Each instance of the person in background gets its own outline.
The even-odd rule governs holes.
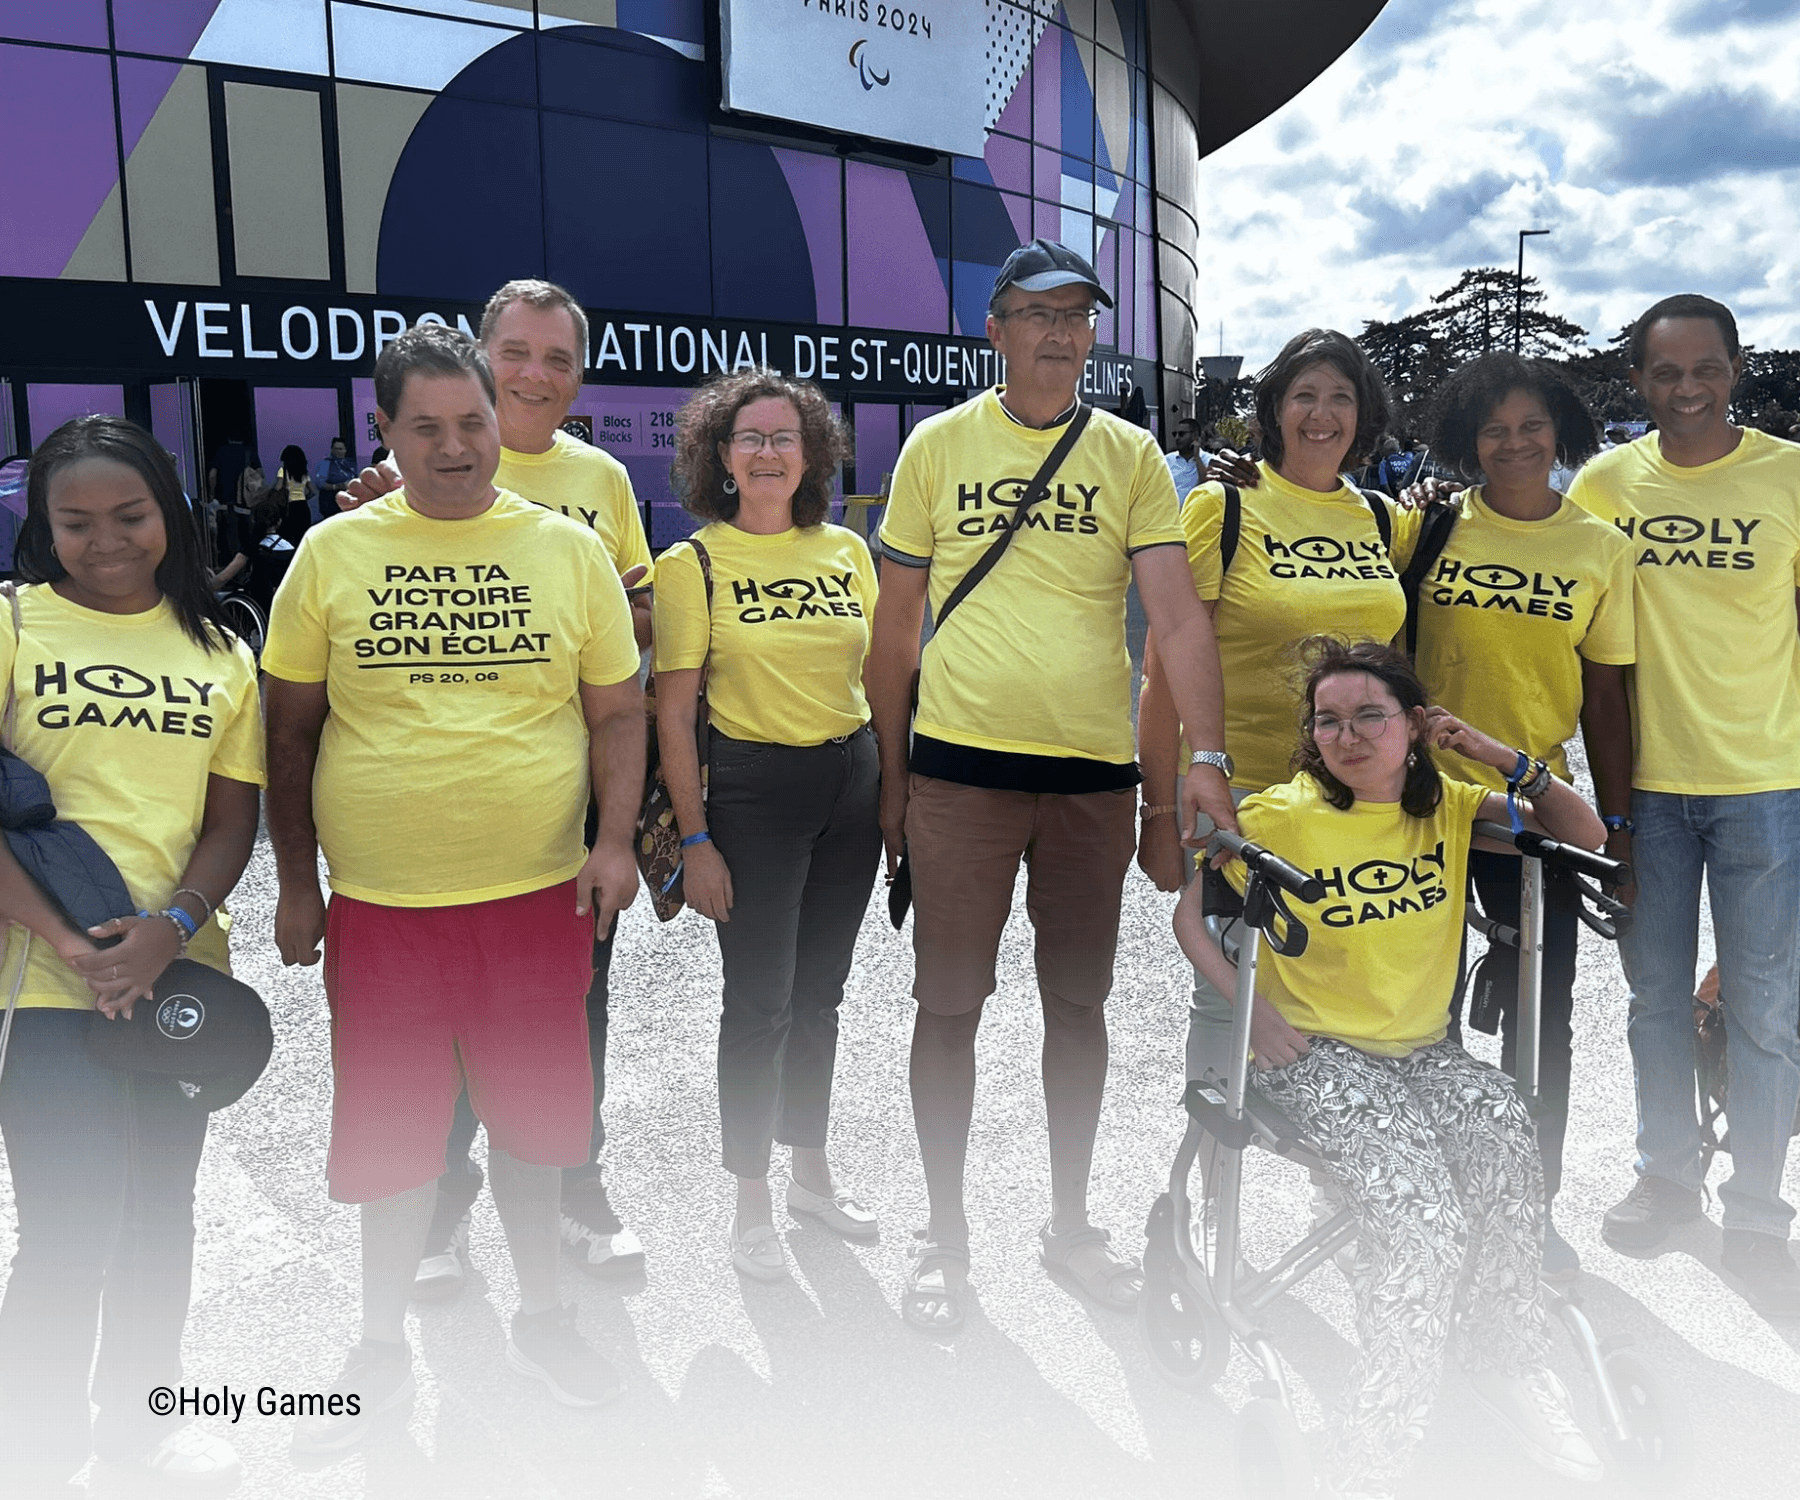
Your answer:
[[[358,468],[343,436],[332,437],[329,449],[329,456],[316,465],[313,476],[316,493],[316,519],[324,520],[338,512],[340,492],[357,476]]]
[[[483,313],[479,337],[495,377],[500,456],[495,484],[532,503],[569,517],[599,537],[627,588],[638,646],[650,644],[652,557],[628,471],[615,457],[561,429],[581,388],[589,330],[585,312],[571,293],[540,280],[515,280],[495,291]],[[603,1115],[613,932],[598,933],[587,1005],[589,1051],[595,1082],[595,1110],[588,1162],[565,1173],[561,1215],[564,1239],[588,1270],[605,1277],[631,1276],[645,1269],[644,1245],[613,1208],[600,1165],[607,1139]],[[477,1122],[466,1098],[459,1102],[438,1207],[417,1276],[416,1294],[429,1298],[451,1297],[463,1283],[469,1211],[483,1184],[471,1154]],[[339,503],[349,508],[389,491],[402,477],[381,449],[368,469],[348,485]],[[592,844],[596,810],[590,805],[585,831]]]
[[[59,817],[83,827],[115,865],[140,913],[77,932],[0,842],[0,917],[11,923],[3,973],[19,976],[18,1005],[0,1087],[0,1117],[17,1209],[19,1242],[0,1310],[0,1494],[69,1494],[68,1479],[95,1453],[106,1462],[177,1481],[228,1488],[241,1467],[223,1439],[145,1404],[154,1387],[182,1388],[181,1345],[192,1285],[195,1184],[209,1117],[171,1078],[101,1067],[82,1043],[88,1029],[150,1004],[154,982],[181,952],[229,973],[226,931],[212,916],[236,885],[252,852],[265,766],[255,659],[220,621],[198,536],[171,460],[148,432],[121,418],[93,415],[63,425],[40,443],[29,467],[27,519],[18,543],[18,625],[0,600],[0,665],[17,708],[9,746],[47,779]],[[101,671],[159,687],[128,705],[86,663],[111,663]]]
[[[1634,919],[1619,937],[1631,997],[1627,1033],[1637,1075],[1637,1183],[1603,1218],[1602,1235],[1615,1248],[1649,1253],[1703,1209],[1693,1012],[1701,883],[1711,899],[1730,1067],[1731,1175],[1718,1192],[1723,1208],[1722,1265],[1753,1306],[1768,1318],[1800,1319],[1800,1277],[1788,1241],[1794,1213],[1780,1192],[1800,1087],[1800,705],[1800,448],[1731,422],[1730,401],[1744,362],[1731,310],[1707,297],[1684,293],[1653,304],[1632,326],[1628,344],[1631,379],[1654,417],[1654,431],[1590,460],[1577,477],[1568,499],[1615,525],[1629,541],[1635,564],[1634,752],[1630,817],[1621,827],[1638,882]]]
[[[1433,448],[1469,486],[1454,498],[1454,529],[1419,584],[1416,661],[1431,702],[1466,720],[1478,716],[1494,735],[1568,780],[1563,744],[1581,727],[1612,859],[1628,860],[1632,733],[1625,675],[1636,654],[1630,545],[1619,532],[1565,500],[1552,481],[1557,462],[1580,466],[1596,448],[1595,425],[1569,383],[1549,364],[1498,350],[1466,363],[1441,387],[1435,402]],[[1550,1210],[1561,1184],[1572,1059],[1572,1019],[1581,897],[1572,877],[1558,866],[1546,866],[1537,1135],[1544,1168],[1544,1276],[1569,1280],[1580,1270],[1579,1256],[1558,1231]],[[1516,929],[1520,921],[1520,862],[1514,855],[1477,850],[1469,856],[1470,877],[1486,916]],[[1516,1073],[1518,950],[1495,944],[1478,969],[1478,992],[1498,997],[1503,1070]],[[1446,773],[1503,794],[1508,782],[1500,771],[1447,749],[1440,752]],[[1451,1035],[1461,1040],[1460,1014],[1451,1012]]]
[[[289,445],[281,451],[280,466],[272,489],[282,505],[282,514],[278,527],[281,535],[292,545],[296,546],[315,520],[317,494],[304,451],[296,445]]]
[[[591,1407],[618,1393],[617,1372],[581,1338],[558,1290],[561,1171],[587,1160],[594,1102],[584,1006],[594,938],[637,893],[632,827],[643,788],[645,733],[629,609],[608,555],[591,531],[493,486],[500,450],[492,378],[480,347],[455,330],[421,323],[384,346],[373,373],[382,430],[409,476],[406,487],[307,537],[276,603],[264,652],[272,768],[269,826],[279,882],[275,932],[285,963],[314,964],[325,941],[334,1085],[329,1181],[333,1198],[362,1205],[363,1329],[333,1388],[356,1405],[300,1420],[294,1443],[305,1452],[334,1452],[360,1441],[380,1412],[404,1406],[413,1388],[405,1314],[438,1195],[457,1097],[465,1088],[488,1129],[490,1179],[520,1288],[506,1360],[565,1404]],[[509,591],[514,619],[494,632],[406,624],[369,611],[369,591],[393,587],[394,569]],[[361,671],[421,634],[433,653],[411,671]],[[592,852],[583,849],[582,817],[590,786],[601,810]],[[317,881],[321,848],[333,888],[328,911]]]
[[[1216,456],[1198,447],[1197,425],[1191,417],[1184,416],[1177,419],[1173,431],[1174,448],[1165,455],[1179,504],[1184,503],[1191,491],[1204,481]]]
[[[786,1206],[854,1239],[874,1237],[878,1218],[836,1183],[826,1150],[840,1003],[880,858],[877,754],[862,680],[877,592],[873,562],[861,537],[827,521],[834,477],[848,450],[847,435],[819,388],[760,369],[720,377],[694,395],[678,415],[675,477],[686,508],[709,524],[661,557],[656,603],[657,724],[663,766],[685,845],[684,892],[688,905],[715,922],[725,974],[717,1060],[724,1166],[738,1181],[730,1248],[734,1266],[755,1279],[776,1280],[788,1273],[767,1183],[772,1139],[793,1151]],[[703,665],[711,729],[704,789],[695,736],[697,695]],[[711,602],[698,555],[702,547],[711,565]]]

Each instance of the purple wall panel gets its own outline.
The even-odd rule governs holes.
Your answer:
[[[993,129],[1028,140],[1031,134],[1032,73],[1028,65],[994,125]]]
[[[985,160],[994,185],[1008,191],[1030,193],[1031,149],[1025,142],[991,133],[985,151]]]
[[[191,428],[185,417],[181,388],[171,381],[155,383],[150,386],[151,427],[153,434],[175,457],[184,489],[190,496],[194,495],[199,481],[194,460]]]
[[[944,281],[922,222],[912,189],[905,172],[852,161],[846,167],[850,275],[849,322],[854,325],[943,333],[948,327],[948,299]]]
[[[54,277],[60,274],[118,177],[110,62],[104,55],[0,45],[0,140],[6,143],[8,162],[7,232],[0,240],[0,275]]]
[[[1031,137],[1041,146],[1061,151],[1061,124],[1062,29],[1053,24],[1046,27],[1034,51],[1031,64],[1026,75],[1032,89],[1035,132]]]
[[[179,73],[180,64],[121,57],[118,64],[120,113],[125,155],[129,158]]]
[[[1060,242],[1062,235],[1062,211],[1058,203],[1039,200],[1033,203],[1033,236]]]
[[[61,384],[35,383],[27,387],[30,437],[34,448],[64,423],[76,417],[95,414],[124,415],[123,386],[118,384]]]
[[[1002,194],[1002,202],[1014,226],[1018,240],[1022,244],[1033,238],[1032,231],[1031,204],[1029,199],[1009,194]]]
[[[900,406],[880,403],[858,403],[854,415],[856,484],[858,493],[877,494],[882,476],[893,470],[900,447]]]
[[[121,50],[147,52],[169,57],[186,59],[218,8],[220,0],[137,0],[128,4],[116,4],[114,22],[117,45]]]
[[[802,222],[812,266],[818,322],[825,325],[843,322],[843,233],[841,164],[836,157],[776,148],[773,153],[786,179]]]
[[[266,478],[273,485],[282,447],[297,443],[305,452],[309,470],[328,454],[330,439],[339,433],[337,393],[334,388],[257,387],[254,392],[258,451],[262,459]]]
[[[11,0],[0,9],[0,35],[26,40],[105,48],[109,43],[105,0]]]

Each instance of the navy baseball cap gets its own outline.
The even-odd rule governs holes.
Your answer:
[[[1093,267],[1088,261],[1058,242],[1042,239],[1035,239],[1011,253],[1000,269],[994,288],[994,298],[1011,286],[1026,291],[1042,291],[1073,284],[1085,285],[1091,289],[1102,307],[1114,307],[1114,299],[1104,290]]]

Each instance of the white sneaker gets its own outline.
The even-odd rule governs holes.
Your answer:
[[[757,1226],[740,1235],[734,1214],[730,1236],[732,1261],[737,1270],[755,1280],[770,1282],[786,1279],[789,1275],[783,1246],[776,1231],[770,1224]]]
[[[466,1214],[457,1222],[446,1243],[428,1247],[417,1268],[412,1293],[413,1298],[424,1300],[447,1300],[461,1291],[465,1280],[470,1220]]]
[[[226,1489],[236,1485],[242,1477],[241,1461],[229,1443],[197,1425],[190,1424],[167,1435],[148,1453],[124,1466],[151,1473],[168,1482],[192,1489]]]
[[[1573,1418],[1569,1393],[1553,1371],[1541,1366],[1513,1377],[1492,1369],[1472,1373],[1469,1378],[1476,1399],[1508,1428],[1531,1458],[1543,1466],[1570,1479],[1597,1483],[1603,1476],[1604,1464]]]
[[[847,1191],[839,1190],[829,1197],[812,1193],[790,1178],[786,1192],[786,1203],[790,1212],[808,1215],[843,1236],[859,1239],[875,1238],[880,1233],[878,1216],[862,1206]]]

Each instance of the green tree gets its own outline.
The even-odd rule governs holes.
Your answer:
[[[1493,266],[1465,270],[1453,286],[1431,297],[1431,311],[1453,366],[1495,349],[1511,349],[1516,314],[1520,330],[1520,352],[1529,356],[1564,360],[1582,351],[1588,331],[1572,321],[1544,309],[1548,299],[1536,277],[1526,276],[1522,282],[1515,272]]]

